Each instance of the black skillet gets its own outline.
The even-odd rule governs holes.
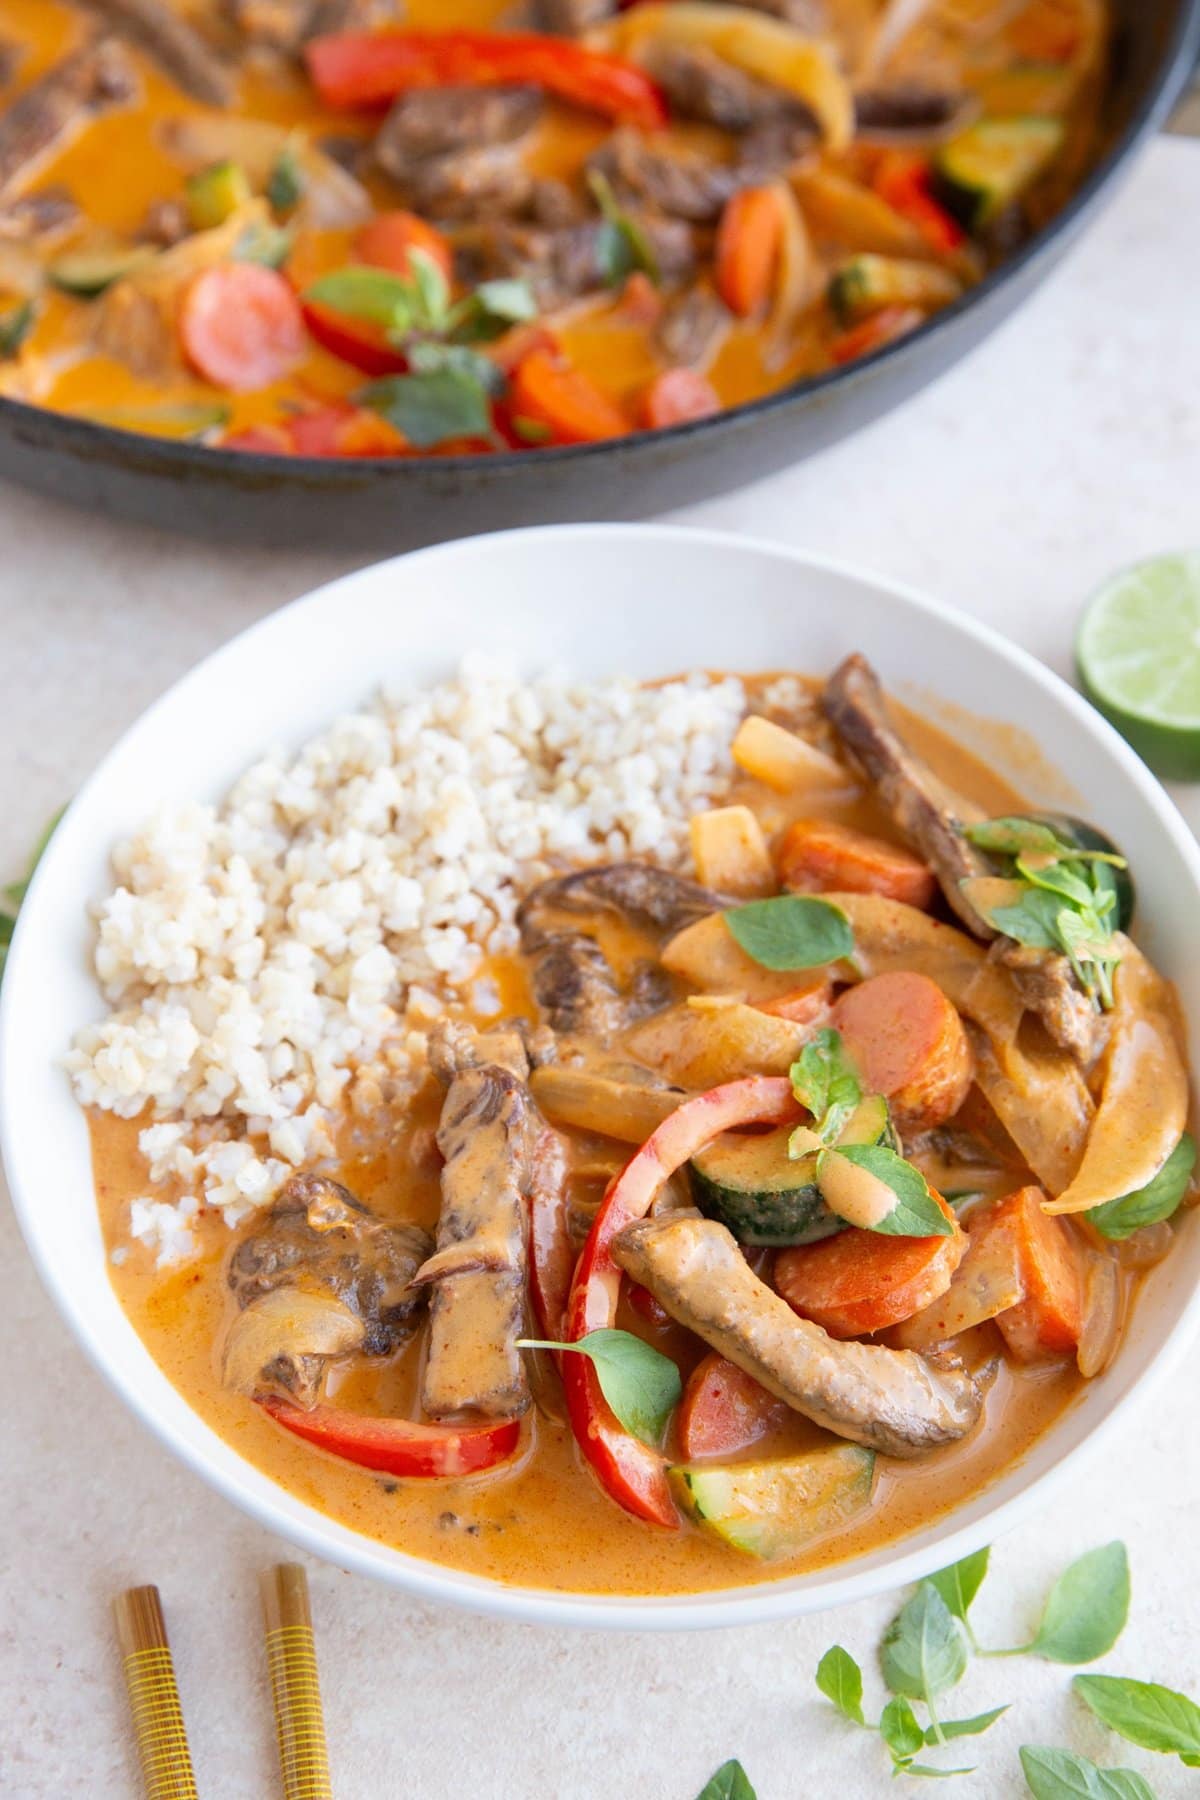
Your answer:
[[[352,551],[394,549],[517,524],[642,516],[731,489],[816,452],[897,405],[968,352],[1033,290],[1088,222],[1144,140],[1162,123],[1200,53],[1200,0],[1115,0],[1118,25],[1104,124],[1107,151],[1071,203],[1013,259],[910,337],[861,362],[689,426],[571,449],[466,457],[337,461],[243,454],[153,439],[0,399],[0,476],[71,502],[219,541],[321,545]],[[1010,341],[1009,354],[1020,356],[1020,339]]]

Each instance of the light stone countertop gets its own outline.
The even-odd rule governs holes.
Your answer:
[[[1200,147],[1178,140],[1157,144],[1097,228],[1031,304],[934,389],[819,460],[680,516],[838,556],[912,584],[993,623],[1065,675],[1075,619],[1086,592],[1113,567],[1159,549],[1200,543]],[[338,1800],[691,1800],[723,1759],[740,1754],[762,1800],[864,1800],[897,1794],[878,1743],[836,1720],[813,1693],[813,1666],[836,1639],[868,1666],[868,1704],[882,1702],[873,1649],[897,1602],[886,1598],[806,1621],[684,1638],[564,1634],[438,1611],[315,1562],[310,1572]],[[7,1208],[0,1209],[0,1367],[5,1371],[0,1490],[0,1792],[9,1800],[115,1800],[135,1792],[132,1743],[107,1608],[117,1588],[155,1580],[163,1592],[203,1796],[263,1800],[277,1792],[255,1587],[256,1571],[286,1551],[160,1450],[84,1361],[40,1289]],[[254,619],[346,566],[330,557],[238,552],[169,539],[0,490],[4,569],[0,582],[0,709],[5,773],[0,870],[15,873],[40,826],[138,712],[195,659]],[[1200,1692],[1200,1451],[1194,1378],[1161,1394],[1096,1467],[1067,1483],[1031,1525],[1000,1543],[976,1614],[985,1642],[1018,1642],[1052,1577],[1081,1550],[1120,1535],[1131,1548],[1133,1621],[1105,1667]],[[1161,1798],[1197,1793],[1200,1775],[1107,1738],[1068,1696],[1069,1671],[1028,1659],[975,1666],[954,1698],[956,1715],[1016,1703],[988,1738],[966,1744],[981,1771],[948,1791],[973,1796],[1020,1796],[1019,1743],[1061,1744],[1144,1770]],[[1185,812],[1200,825],[1200,796],[1186,796]]]

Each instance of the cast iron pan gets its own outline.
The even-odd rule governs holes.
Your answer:
[[[959,360],[1018,305],[1053,267],[1175,101],[1200,51],[1200,0],[1116,0],[1118,27],[1104,123],[1108,150],[1072,202],[1014,258],[918,332],[870,358],[689,426],[571,449],[465,457],[337,461],[244,454],[155,440],[0,398],[0,476],[72,502],[207,538],[263,544],[316,544],[351,551],[395,549],[518,524],[643,516],[739,486],[814,453],[892,408]]]

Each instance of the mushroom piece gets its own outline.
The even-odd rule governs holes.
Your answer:
[[[234,85],[232,73],[187,20],[161,0],[85,0],[89,8],[103,17],[107,24],[142,47],[184,92],[204,105],[227,107],[233,98]]]
[[[613,1241],[613,1258],[630,1277],[651,1292],[669,1314],[794,1409],[835,1434],[899,1458],[911,1458],[965,1436],[978,1422],[995,1365],[973,1374],[961,1366],[937,1365],[916,1353],[830,1337],[822,1328],[796,1315],[786,1302],[752,1271],[731,1233],[722,1225],[689,1211],[668,1213],[627,1226]]]

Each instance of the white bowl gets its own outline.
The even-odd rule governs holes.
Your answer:
[[[926,1529],[839,1567],[720,1593],[662,1598],[575,1596],[501,1585],[401,1554],[322,1516],[245,1461],[200,1420],[157,1367],[118,1305],[108,1280],[94,1201],[86,1126],[58,1063],[74,1030],[103,1010],[88,969],[87,897],[106,890],[109,848],[162,800],[216,796],[270,742],[297,743],[367,695],[385,673],[429,679],[447,675],[466,646],[511,651],[529,671],[557,663],[587,677],[625,671],[648,677],[701,666],[747,671],[789,667],[821,674],[853,648],[867,652],[892,690],[936,711],[938,700],[1032,732],[1050,769],[1042,775],[1000,736],[980,730],[974,743],[1035,799],[1061,803],[1066,783],[1077,811],[1101,824],[1124,848],[1140,881],[1140,937],[1177,985],[1194,1031],[1200,1020],[1200,967],[1193,951],[1200,908],[1200,851],[1164,792],[1107,724],[1053,674],[993,633],[916,595],[835,565],[732,537],[664,528],[578,526],[476,538],[435,548],[355,573],[274,614],[210,657],[150,709],[110,754],[70,808],[39,870],[15,935],[0,1010],[0,1133],[19,1220],[42,1277],[80,1343],[130,1406],[171,1449],[237,1505],[307,1550],[420,1595],[514,1618],[593,1627],[677,1628],[734,1624],[806,1613],[908,1582],[977,1548],[1030,1511],[1180,1357],[1200,1317],[1200,1232],[1192,1226],[1150,1281],[1117,1361],[1016,1467]]]

